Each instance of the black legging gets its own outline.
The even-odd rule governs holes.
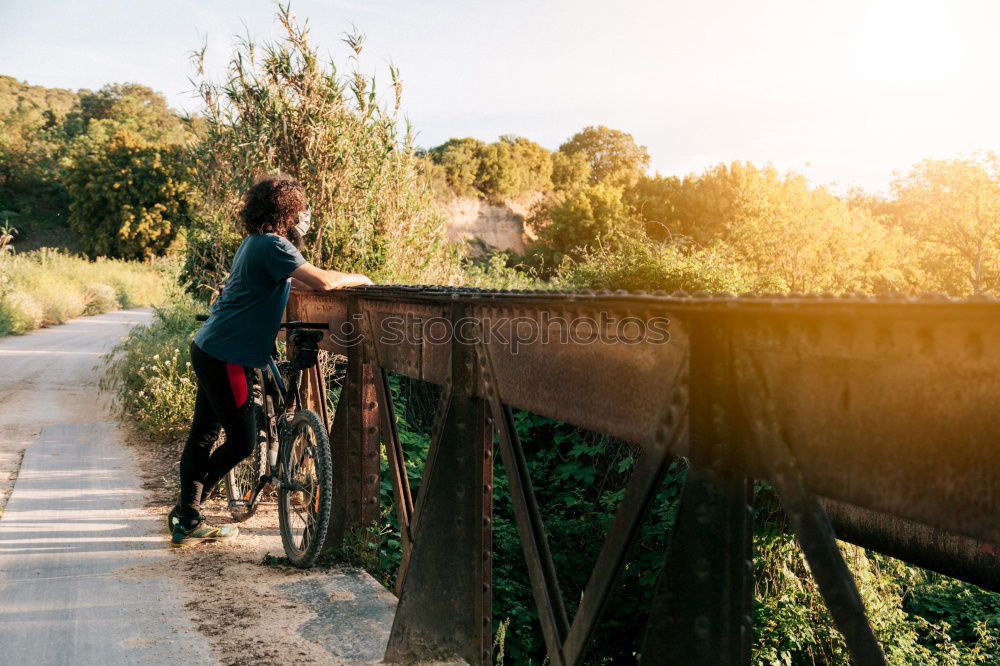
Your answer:
[[[228,472],[251,453],[256,442],[255,412],[252,408],[253,369],[226,363],[208,354],[192,343],[190,348],[193,368],[198,378],[198,387],[191,429],[180,462],[180,477],[181,485],[179,505],[187,511],[199,511],[201,502]],[[221,428],[226,432],[226,441],[213,452],[212,448],[218,439]]]

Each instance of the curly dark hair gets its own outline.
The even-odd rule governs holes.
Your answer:
[[[251,234],[275,233],[286,237],[290,229],[298,222],[298,214],[308,209],[304,187],[291,177],[284,174],[260,176],[244,195],[240,218],[246,233]]]

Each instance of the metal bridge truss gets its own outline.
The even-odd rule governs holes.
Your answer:
[[[748,297],[581,292],[507,292],[429,287],[370,287],[333,292],[292,294],[288,318],[332,323],[324,349],[347,356],[347,376],[331,427],[336,485],[332,543],[379,520],[380,448],[384,442],[403,544],[396,616],[385,660],[403,662],[461,657],[471,664],[491,663],[492,505],[494,442],[498,442],[549,657],[554,666],[581,664],[669,463],[682,456],[690,465],[640,650],[642,664],[748,664],[753,635],[752,481],[767,480],[775,490],[832,615],[857,664],[885,664],[851,574],[835,541],[835,537],[995,590],[1000,590],[1000,445],[1000,305],[990,299],[958,302],[943,298]],[[567,615],[521,444],[513,424],[512,409],[523,409],[634,443],[641,451],[574,618]],[[415,502],[410,492],[388,386],[389,371],[444,387],[421,487]],[[309,377],[313,405],[325,411],[320,376]]]

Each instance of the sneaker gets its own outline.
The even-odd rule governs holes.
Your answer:
[[[175,528],[179,522],[179,507],[175,505],[171,510],[168,515],[167,520],[167,530],[168,534],[173,535]]]
[[[189,530],[179,523],[176,524],[172,534],[171,545],[175,547],[183,547],[209,541],[222,541],[231,539],[237,536],[239,532],[238,527],[231,525],[225,525],[217,527],[207,525],[203,522]]]

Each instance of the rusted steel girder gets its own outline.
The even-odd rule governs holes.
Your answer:
[[[429,287],[367,287],[326,294],[296,294],[289,303],[289,318],[330,322],[334,333],[323,346],[377,372],[388,370],[448,387],[456,348],[475,347],[491,368],[469,386],[469,398],[487,400],[499,427],[503,410],[520,408],[634,442],[646,451],[688,457],[699,471],[690,494],[704,515],[719,515],[717,545],[727,551],[719,572],[743,560],[747,532],[729,512],[743,478],[771,479],[787,508],[797,515],[796,528],[823,575],[826,598],[845,629],[858,663],[879,663],[858,607],[826,530],[827,510],[837,536],[997,590],[997,545],[1000,541],[1000,446],[1000,305],[991,300],[828,298],[750,298],[614,293],[499,292]],[[582,619],[552,624],[561,646],[550,646],[554,661],[577,663],[627,550],[633,524],[646,506],[623,507],[619,530],[612,528],[587,593],[597,606],[581,606]],[[745,652],[737,595],[724,602],[730,610],[699,622],[708,642],[734,646],[707,659],[739,664]],[[379,424],[376,401],[349,400],[359,418],[338,406],[334,435],[349,421]],[[355,435],[342,451],[349,470],[377,444],[368,428],[364,439]],[[666,561],[685,568],[684,543],[677,542]],[[691,372],[692,358],[712,358],[710,374]],[[652,335],[652,322],[666,322],[667,342]],[[348,522],[362,519],[356,507],[345,505],[341,514]],[[528,565],[545,585],[544,557]],[[366,345],[350,345],[361,328],[368,332]],[[647,640],[648,654],[674,654]],[[430,549],[416,540],[412,557]],[[661,639],[687,630],[655,633]],[[687,390],[700,397],[687,406]],[[685,533],[683,508],[677,535]],[[477,582],[488,587],[488,569]]]

